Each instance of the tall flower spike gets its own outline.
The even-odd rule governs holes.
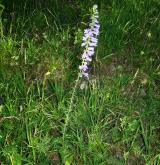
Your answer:
[[[92,60],[92,59],[93,54],[94,56],[95,48],[97,45],[98,40],[97,37],[99,34],[100,25],[98,20],[99,16],[98,9],[97,11],[98,6],[96,5],[94,5],[92,11],[93,9],[93,12],[91,18],[91,23],[89,24],[89,28],[85,29],[84,32],[83,41],[81,45],[83,48],[84,46],[84,51],[82,55],[82,63],[79,67],[80,71],[80,77],[88,78],[89,76],[89,65]]]

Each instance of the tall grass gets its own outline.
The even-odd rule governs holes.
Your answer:
[[[101,30],[99,43],[91,72],[93,76],[86,89],[83,90],[77,89],[73,105],[73,110],[70,114],[64,143],[62,133],[65,123],[65,114],[67,113],[73,86],[78,72],[78,67],[81,62],[81,51],[80,47],[84,28],[86,27],[86,23],[89,19],[89,9],[96,1],[28,1],[17,2],[13,1],[0,1],[4,8],[0,6],[0,30],[1,34],[0,43],[0,162],[3,164],[10,164],[14,165],[25,164],[127,164],[160,164],[159,126],[160,122],[159,114],[160,102],[160,91],[159,80],[160,76],[159,39],[160,16],[159,11],[160,4],[158,0],[124,0],[120,1],[116,0],[108,1],[102,0],[97,2],[99,6]]]

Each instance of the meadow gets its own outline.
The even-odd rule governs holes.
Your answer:
[[[5,165],[96,165],[160,165],[160,160],[160,44],[160,0],[60,0],[16,0],[0,0],[0,164]],[[81,57],[83,50],[81,46],[84,29],[89,26],[91,10],[94,4],[98,5],[100,28],[100,33],[98,37],[98,44],[91,64],[90,77],[87,81],[82,78],[77,82],[76,81],[81,63]],[[79,87],[84,84],[83,90]]]

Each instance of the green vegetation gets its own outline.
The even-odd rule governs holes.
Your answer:
[[[160,164],[160,61],[160,45],[159,41],[160,37],[160,0],[98,0],[98,2],[94,0],[73,0],[69,1],[59,0],[19,0],[15,1],[11,0],[0,0],[0,164],[5,165],[19,165],[23,164],[28,165],[72,164],[117,165],[125,164],[129,165],[150,164],[156,165]],[[79,71],[78,67],[81,62],[81,56],[82,50],[81,45],[84,28],[88,25],[90,9],[95,2],[99,6],[100,20],[101,27],[100,31],[99,42],[92,66],[91,74],[93,75],[88,83],[87,87],[83,91],[79,88],[75,91],[74,102],[70,115],[64,140],[62,134],[76,78]]]

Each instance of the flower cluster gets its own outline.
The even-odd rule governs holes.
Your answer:
[[[93,8],[93,13],[91,17],[91,23],[89,24],[89,28],[85,29],[84,32],[83,42],[82,42],[81,46],[84,47],[84,51],[82,55],[82,65],[79,66],[80,72],[80,77],[83,77],[88,78],[89,76],[88,72],[89,70],[89,65],[92,60],[92,56],[94,55],[95,48],[97,45],[97,41],[98,43],[97,37],[99,34],[99,29],[100,27],[98,19],[99,17],[97,7],[98,9],[97,5],[94,5]]]

